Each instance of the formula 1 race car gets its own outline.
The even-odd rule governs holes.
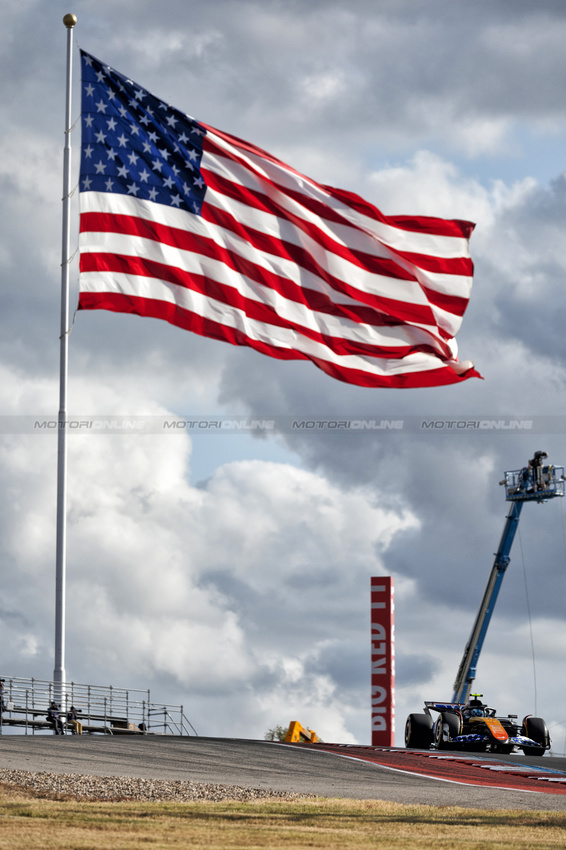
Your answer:
[[[425,701],[424,714],[409,714],[405,729],[405,744],[407,748],[428,749],[432,746],[439,750],[457,750],[483,752],[487,751],[507,754],[522,748],[525,755],[542,756],[546,750],[550,748],[550,737],[544,719],[527,715],[521,725],[517,721],[517,715],[509,715],[505,717],[496,717],[496,711],[480,701],[481,694],[473,694],[469,703],[448,703]],[[431,711],[439,712],[435,721],[431,715]]]

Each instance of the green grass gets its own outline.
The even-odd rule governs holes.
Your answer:
[[[23,849],[121,850],[125,848],[194,848],[248,850],[259,848],[320,848],[326,850],[364,850],[368,848],[434,848],[444,850],[479,848],[518,850],[525,848],[564,848],[566,844],[566,813],[497,810],[485,811],[452,807],[406,806],[388,802],[323,799],[242,803],[236,802],[209,803],[85,802],[39,798],[31,793],[11,786],[0,786],[0,848]]]

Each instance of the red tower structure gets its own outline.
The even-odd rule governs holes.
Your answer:
[[[371,725],[373,746],[393,746],[395,731],[395,661],[394,644],[394,594],[393,577],[371,577]]]

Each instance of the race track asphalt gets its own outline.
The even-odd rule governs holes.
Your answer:
[[[254,740],[189,737],[150,737],[40,736],[4,735],[0,740],[0,768],[106,776],[124,776],[154,779],[185,780],[291,792],[309,793],[327,797],[388,800],[405,803],[497,809],[501,808],[564,811],[566,807],[566,794],[528,792],[482,786],[465,785],[391,769],[331,753]],[[529,763],[566,772],[566,759],[545,757]],[[525,757],[517,756],[522,765],[530,762]]]
[[[396,770],[330,753],[262,741],[216,738],[141,737],[135,738],[76,736],[42,736],[6,735],[0,738],[0,768],[106,776],[131,776],[149,779],[175,779],[315,794],[326,797],[346,797],[369,800],[390,800],[401,803],[419,803],[442,806],[464,806],[488,809],[504,808],[565,811],[566,795],[520,791],[471,785],[464,785]],[[536,759],[536,764],[566,771],[566,759]],[[518,757],[523,765],[528,761],[522,757]]]

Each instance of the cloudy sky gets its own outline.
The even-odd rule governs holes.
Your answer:
[[[88,433],[69,437],[67,675],[73,681],[150,689],[157,700],[182,704],[200,735],[261,738],[267,729],[297,719],[328,740],[370,742],[369,653],[369,582],[373,575],[394,575],[396,591],[398,741],[408,712],[419,710],[424,699],[448,699],[508,512],[499,480],[542,448],[556,465],[566,463],[566,343],[563,331],[566,270],[566,111],[564,102],[566,6],[561,0],[284,0],[173,0],[51,1],[4,2],[1,17],[0,179],[2,299],[0,346],[0,546],[1,558],[0,633],[2,674],[50,679],[53,673],[56,436],[34,431],[29,422],[56,417],[58,404],[62,154],[64,121],[65,12],[77,14],[76,43],[183,111],[268,150],[318,181],[360,193],[387,213],[435,215],[477,222],[470,246],[476,269],[474,289],[458,340],[461,359],[472,359],[485,379],[432,390],[371,390],[340,384],[306,362],[287,363],[184,332],[159,321],[97,311],[78,314],[70,336],[69,412],[76,417],[137,417],[151,424],[141,434]],[[545,716],[558,752],[564,752],[566,736],[566,527],[562,499],[543,505],[526,505],[475,685],[500,712]],[[187,434],[185,430],[163,432],[158,423],[175,417],[208,421],[254,419],[276,423],[272,431]],[[291,422],[403,421],[401,431],[293,430]],[[526,430],[424,429],[429,421],[521,422]],[[71,266],[71,309],[77,302],[77,259]],[[72,136],[76,184],[80,129]],[[73,251],[77,245],[78,207],[74,198]],[[79,118],[78,62],[73,119]]]

